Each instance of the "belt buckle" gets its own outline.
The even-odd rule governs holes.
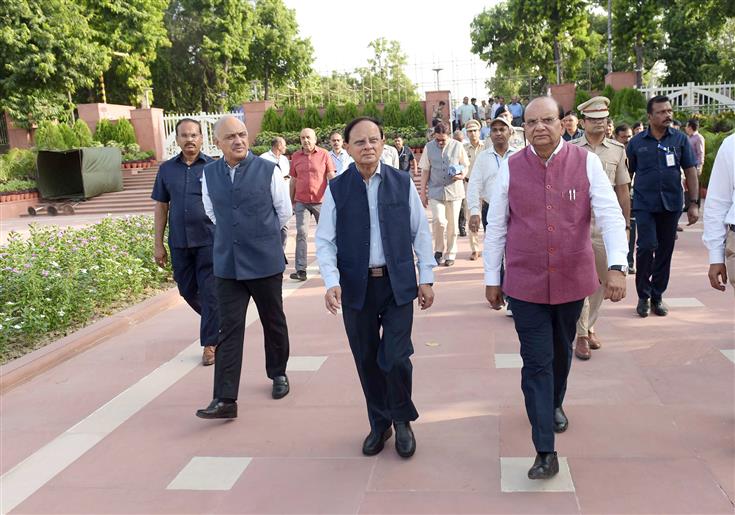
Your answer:
[[[372,277],[381,277],[385,276],[384,267],[375,267],[369,269],[369,276]]]

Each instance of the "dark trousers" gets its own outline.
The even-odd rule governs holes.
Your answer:
[[[343,318],[347,335],[366,400],[368,415],[372,431],[383,433],[393,421],[407,422],[418,419],[418,414],[411,399],[412,385],[412,365],[409,357],[414,353],[411,338],[413,315],[413,302],[397,306],[394,299],[389,278],[385,276],[380,278],[369,278],[365,303],[362,310],[356,310],[343,305]]]
[[[635,216],[631,216],[630,221],[629,244],[628,243],[629,249],[627,259],[629,268],[633,268],[635,263],[634,259],[635,255],[635,246],[637,231],[637,227],[636,220]]]
[[[213,246],[208,246],[189,248],[170,248],[171,261],[175,280],[180,294],[193,310],[200,315],[200,345],[205,346],[218,345],[219,321],[217,301],[215,291],[215,282],[213,272]]]
[[[483,232],[485,232],[487,223],[487,214],[489,210],[489,204],[483,200],[482,202],[481,213],[481,219],[483,227]]]
[[[532,303],[513,298],[513,318],[520,342],[520,352],[523,362],[521,374],[521,385],[525,400],[525,406],[532,429],[532,439],[537,452],[554,452],[553,414],[555,408],[562,406],[566,389],[568,376],[572,360],[572,347],[576,334],[576,324],[581,312],[584,299],[563,304],[555,305]]]
[[[659,302],[668,285],[670,274],[671,263],[676,235],[676,228],[681,214],[677,211],[650,212],[639,210],[634,211],[637,227],[636,278],[636,288],[639,299],[651,299]]]
[[[237,399],[242,366],[245,323],[247,308],[251,297],[255,301],[264,332],[266,371],[269,378],[285,375],[289,352],[289,341],[287,323],[283,309],[282,292],[282,273],[268,277],[242,281],[230,279],[216,278],[217,297],[221,316],[220,338],[215,357],[214,390],[214,397],[221,399]]]
[[[467,199],[463,199],[458,218],[458,228],[460,232],[465,231],[466,226],[467,222],[465,215],[466,205],[467,207],[466,200]]]

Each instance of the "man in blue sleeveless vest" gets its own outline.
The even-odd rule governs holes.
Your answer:
[[[273,381],[272,397],[277,399],[285,396],[289,391],[286,369],[289,352],[288,330],[282,302],[282,275],[285,268],[285,257],[281,243],[281,228],[286,224],[292,213],[289,195],[282,177],[283,173],[276,164],[255,156],[249,149],[247,130],[243,122],[231,115],[220,120],[215,126],[215,138],[224,158],[205,166],[202,186],[202,194],[205,211],[215,224],[214,249],[214,266],[215,284],[220,316],[220,336],[215,358],[214,391],[213,400],[207,408],[198,410],[196,414],[201,418],[235,418],[237,414],[237,399],[242,365],[245,316],[251,297],[255,301],[264,332],[267,376]]]
[[[371,430],[363,444],[362,453],[372,456],[380,452],[392,434],[391,423],[396,429],[395,447],[399,455],[406,458],[415,454],[416,442],[409,423],[419,417],[412,401],[411,331],[413,318],[413,300],[418,297],[421,309],[428,309],[434,301],[432,242],[427,220],[420,199],[409,175],[380,162],[384,146],[384,133],[378,121],[367,116],[351,121],[345,128],[344,141],[354,162],[345,172],[331,181],[325,195],[316,235],[317,257],[327,291],[325,297],[326,307],[333,314],[342,311],[346,331],[366,400]],[[419,283],[417,287],[414,251],[418,259]]]

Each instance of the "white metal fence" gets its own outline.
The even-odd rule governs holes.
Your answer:
[[[649,98],[659,95],[669,96],[672,106],[675,110],[688,110],[698,112],[718,112],[735,110],[735,84],[697,84],[690,82],[685,85],[655,87],[651,88],[643,88],[639,90]]]
[[[239,118],[244,122],[244,116],[242,112],[222,113],[203,113],[179,114],[170,114],[163,117],[164,122],[165,142],[165,158],[168,159],[179,153],[180,149],[176,142],[176,134],[175,129],[176,125],[181,119],[188,118],[198,121],[201,125],[203,140],[202,152],[211,156],[221,156],[222,152],[218,149],[214,143],[214,133],[213,128],[215,123],[224,116],[234,116]]]

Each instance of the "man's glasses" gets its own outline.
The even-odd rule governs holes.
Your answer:
[[[524,126],[530,129],[536,128],[540,123],[548,127],[552,126],[559,118],[557,117],[546,117],[548,118],[535,119],[529,120],[524,123]]]

